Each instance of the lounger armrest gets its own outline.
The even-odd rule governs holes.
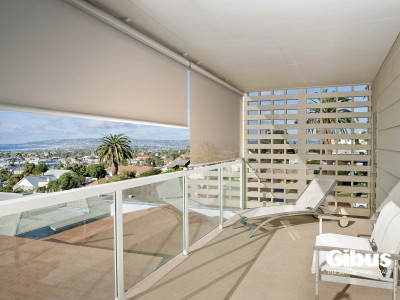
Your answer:
[[[353,221],[358,222],[375,223],[376,220],[372,219],[356,218],[354,218],[342,216],[341,217],[337,216],[319,215],[318,218],[321,219],[336,220],[340,221],[341,220]]]
[[[336,247],[326,246],[320,246],[316,245],[312,248],[316,251],[325,251],[338,250],[342,251],[347,250],[345,251],[352,250],[356,251],[356,253],[367,254],[376,254],[380,255],[384,254],[388,254],[390,259],[399,261],[400,259],[400,255],[392,254],[388,253],[378,252],[367,250],[363,250],[347,248]]]

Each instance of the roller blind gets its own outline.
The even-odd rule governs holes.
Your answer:
[[[239,158],[240,148],[240,114],[241,96],[217,83],[196,72],[191,71],[190,86],[190,133],[191,163],[196,164]]]
[[[0,104],[13,105],[84,114],[183,126],[187,126],[186,82],[186,67],[65,2],[60,0],[1,0],[0,8]]]

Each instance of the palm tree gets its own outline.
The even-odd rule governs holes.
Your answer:
[[[314,108],[310,109],[310,113],[337,113],[335,112],[348,113],[352,111],[345,108],[338,108],[338,110],[335,108]],[[308,129],[307,131],[311,134],[334,134],[336,129],[330,128],[325,127],[320,129]],[[341,123],[343,124],[352,122],[352,117],[342,117],[337,119],[337,123]],[[331,118],[323,118],[322,121],[323,124],[329,124],[336,123],[336,118]],[[322,98],[320,103],[331,103],[336,102],[336,98]],[[310,118],[312,119],[307,119],[307,124],[314,124],[312,123],[318,124],[320,123],[320,119]],[[349,102],[352,100],[348,97],[339,97],[337,102]],[[348,134],[348,129],[343,127],[337,129],[338,133],[343,134]],[[332,139],[324,139],[323,142],[325,144],[332,144]],[[332,154],[332,150],[327,148],[327,154]],[[328,91],[324,89],[323,92],[325,93]],[[317,103],[315,100],[311,102]]]
[[[97,153],[101,162],[104,161],[111,164],[111,168],[112,176],[116,175],[118,171],[118,165],[121,161],[133,158],[133,151],[129,145],[131,142],[127,136],[123,134],[110,134],[104,136],[100,139],[101,145],[96,149],[96,153]]]

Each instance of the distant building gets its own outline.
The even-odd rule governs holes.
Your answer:
[[[33,191],[40,187],[47,186],[50,181],[53,181],[57,179],[55,176],[51,175],[46,175],[48,176],[27,176],[22,179],[16,184],[13,186],[13,190],[20,188],[24,190],[31,190]]]
[[[190,159],[190,153],[183,153],[185,154],[181,154],[180,157],[183,159]]]
[[[147,166],[120,166],[119,165],[117,174],[119,174],[123,172],[136,172],[136,175],[139,175],[151,169],[151,167]],[[111,168],[112,167],[106,169],[106,171],[108,176],[112,176],[111,172]]]
[[[55,168],[62,162],[59,160],[41,160],[37,163],[40,164],[44,164],[51,168]]]
[[[146,163],[146,159],[152,156],[148,155],[140,155],[142,156],[137,156],[134,160],[133,158],[133,162],[137,164],[138,165],[144,165]]]
[[[174,160],[167,158],[162,160],[164,161],[163,162],[164,166],[165,166],[172,162]]]
[[[51,169],[44,173],[44,176],[53,176],[57,179],[59,179],[63,174],[68,173],[72,174],[72,171],[70,170],[65,170]]]
[[[171,170],[172,169],[177,169],[186,167],[190,164],[190,160],[188,159],[176,159],[167,165],[167,169]]]
[[[109,180],[105,178],[100,178],[100,179],[93,181],[87,184],[87,186],[92,186],[97,185],[104,184],[109,182]]]

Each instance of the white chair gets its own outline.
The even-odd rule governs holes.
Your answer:
[[[316,277],[316,289],[315,299],[319,299],[319,281],[326,281],[382,288],[393,289],[393,299],[397,299],[398,271],[398,265],[400,246],[400,210],[399,206],[392,202],[388,202],[381,211],[377,220],[370,238],[356,237],[330,233],[322,234],[322,219],[340,220],[343,217],[320,216],[320,233],[316,238],[312,268],[312,272]],[[374,255],[374,254],[381,255],[387,253],[392,265],[388,267],[378,267],[380,266],[365,263],[353,264],[349,263],[329,265],[328,254],[331,262],[343,257],[344,254],[350,254],[352,249],[356,253]],[[374,220],[365,219],[347,218],[350,221],[355,221],[374,222]],[[341,251],[332,255],[332,250]]]
[[[249,238],[260,228],[267,223],[275,219],[288,216],[307,215],[319,215],[324,213],[323,210],[319,211],[318,209],[336,184],[337,180],[318,177],[315,177],[297,200],[295,204],[289,204],[272,206],[249,209],[239,212],[240,219],[234,224],[233,228],[236,228],[240,222],[241,223],[253,229],[248,236]],[[257,226],[248,223],[249,220],[261,220],[267,219]]]

